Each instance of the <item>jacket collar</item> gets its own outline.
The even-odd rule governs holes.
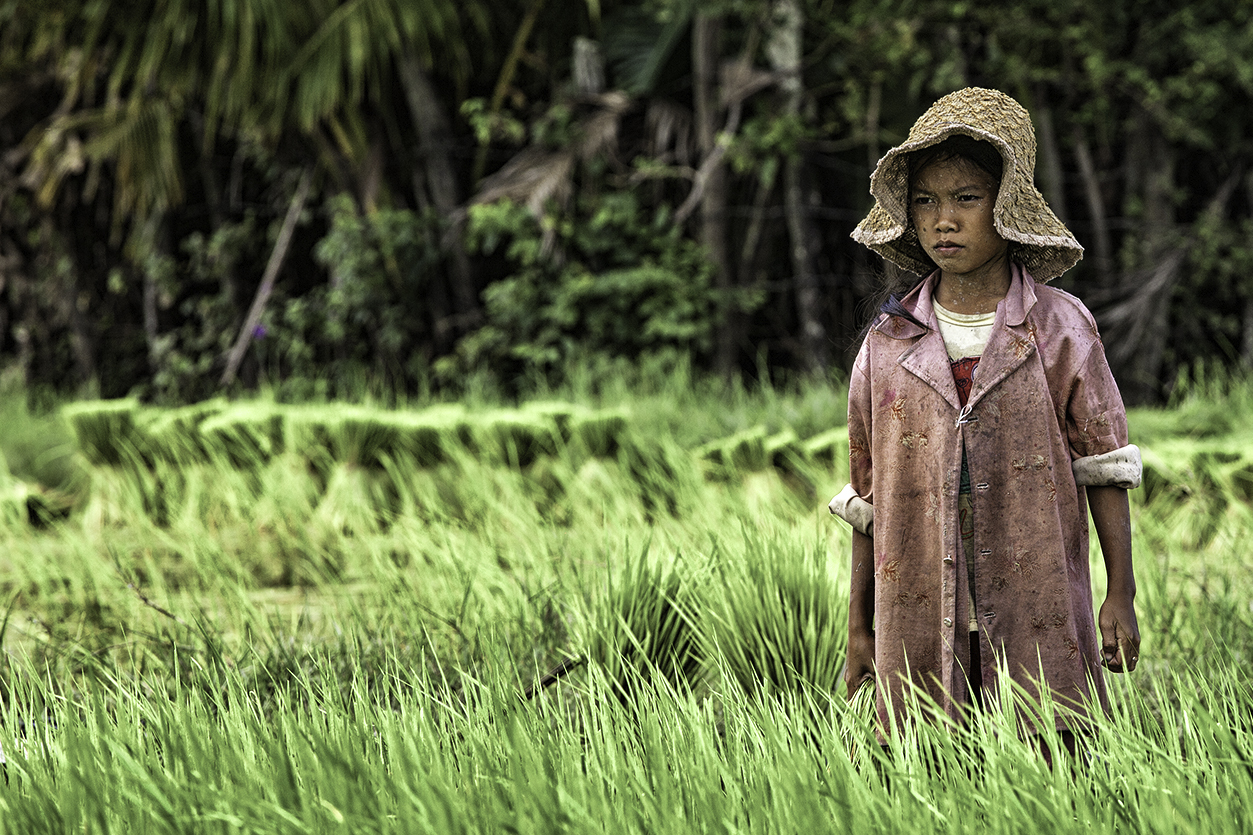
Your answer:
[[[940,273],[936,270],[900,301],[926,329],[896,316],[881,316],[873,328],[888,337],[902,341],[921,337],[898,357],[898,361],[902,367],[928,384],[957,410],[961,408],[943,339],[939,331],[932,295]],[[982,396],[1024,362],[1036,350],[1034,329],[1026,325],[1028,315],[1036,302],[1033,279],[1019,264],[1011,265],[1011,285],[1006,296],[997,306],[996,322],[982,357],[968,403],[973,407]]]
[[[998,319],[1003,313],[1005,325],[1009,327],[1021,327],[1037,300],[1034,289],[1035,281],[1017,262],[1011,262],[1011,285],[1004,300],[998,306]],[[919,321],[938,333],[938,321],[934,312],[933,292],[939,281],[939,270],[931,273],[901,300],[901,305]],[[899,339],[910,339],[925,333],[925,329],[896,316],[880,316],[873,328],[889,337]]]
[[[1026,321],[1027,317],[1037,300],[1034,288],[1035,281],[1022,266],[1015,262],[1011,262],[1011,286],[1004,301],[1005,311],[1005,324],[1010,327],[1021,327]]]

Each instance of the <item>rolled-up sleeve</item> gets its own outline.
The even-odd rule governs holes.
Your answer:
[[[871,422],[872,418],[870,382],[868,374],[868,352],[864,343],[856,360],[850,377],[848,401],[848,420],[850,483],[829,503],[829,510],[862,533],[872,537],[874,512],[873,503],[873,467],[871,451]]]
[[[1132,443],[1118,449],[1105,453],[1075,459],[1072,463],[1076,484],[1080,486],[1116,486],[1125,489],[1132,489],[1140,486],[1142,475],[1142,461],[1139,448]]]
[[[873,537],[874,507],[858,495],[852,484],[848,484],[829,502],[829,508],[832,514],[836,515],[862,534]]]

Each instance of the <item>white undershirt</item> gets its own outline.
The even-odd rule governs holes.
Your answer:
[[[981,356],[988,341],[996,316],[995,312],[984,314],[960,314],[948,310],[933,299],[933,305],[939,325],[940,332],[951,360]]]

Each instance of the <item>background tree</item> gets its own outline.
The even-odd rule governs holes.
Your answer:
[[[1128,400],[1149,401],[1166,395],[1180,371],[1200,362],[1249,363],[1253,355],[1253,286],[1247,217],[1253,205],[1250,10],[1235,0],[1181,4],[1020,0],[993,8],[945,0],[718,0],[537,0],[519,5],[438,0],[182,0],[172,3],[65,0],[40,4],[3,0],[0,16],[0,353],[32,383],[74,391],[189,399],[263,381],[289,393],[349,394],[366,382],[384,392],[455,386],[469,373],[554,376],[578,356],[684,355],[720,374],[829,371],[844,364],[862,322],[857,310],[884,268],[847,236],[871,205],[867,187],[872,166],[934,99],[967,83],[1002,88],[1024,102],[1037,121],[1040,186],[1089,251],[1062,282],[1095,309]]]

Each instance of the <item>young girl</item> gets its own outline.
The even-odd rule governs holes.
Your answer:
[[[878,680],[877,707],[884,734],[905,706],[904,693],[916,686],[959,720],[964,707],[995,696],[1001,670],[1037,699],[1042,682],[1058,706],[1058,730],[1074,730],[1090,700],[1107,706],[1102,666],[1118,673],[1136,668],[1139,649],[1127,490],[1140,484],[1140,451],[1128,443],[1124,408],[1091,314],[1075,297],[1045,284],[1078,262],[1083,250],[1034,187],[1035,139],[1029,115],[1017,102],[997,91],[969,88],[939,99],[914,125],[906,142],[885,154],[871,178],[876,205],[852,236],[896,265],[925,278],[902,298],[891,297],[867,332],[851,374],[848,413],[851,483],[830,505],[853,529],[847,680],[850,697],[864,682]],[[1089,574],[1087,514],[1090,509],[1101,546],[1110,589],[1100,610],[1098,639]]]

